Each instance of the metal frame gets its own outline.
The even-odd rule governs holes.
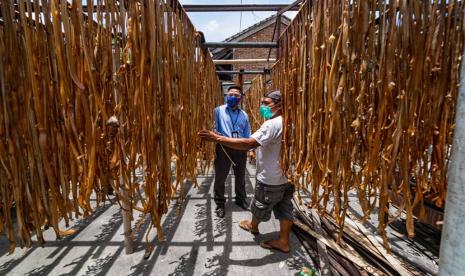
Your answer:
[[[287,4],[277,4],[273,5],[269,4],[241,4],[243,5],[238,4],[236,5],[233,4],[229,5],[182,5],[186,12],[229,12],[252,11],[275,11],[277,12],[284,9],[288,8],[290,6]],[[290,11],[297,11],[299,8],[294,6],[288,9]]]
[[[222,82],[221,85],[224,86],[229,86],[238,85],[234,82]],[[243,84],[252,84],[252,82],[250,81],[244,81]]]
[[[278,44],[275,42],[204,42],[206,43],[202,43],[202,48],[277,48]]]
[[[228,59],[223,60],[221,59],[217,60],[213,60],[213,63],[216,65],[220,65],[239,64],[250,64],[259,63],[276,62],[276,59],[272,58],[274,59]]]
[[[288,5],[287,5],[278,11],[277,16],[279,16],[285,13],[285,12],[293,10],[298,11],[300,8],[300,6],[297,6],[304,0],[297,0],[292,3]]]
[[[262,74],[270,74],[270,71],[266,69],[265,70],[259,71],[254,71],[252,70],[248,71],[242,70],[224,71],[216,71],[217,74],[225,74],[230,75],[237,74],[241,75],[248,74],[257,74],[255,75]]]
[[[279,40],[279,38],[281,34],[281,16],[286,12],[292,9],[298,8],[299,9],[300,9],[300,5],[299,8],[298,5],[304,0],[296,0],[294,2],[278,11],[277,13],[275,27],[273,34],[272,40],[274,40],[274,36],[276,32],[277,36],[276,40],[278,44],[278,47],[276,55],[279,60],[280,55]],[[268,58],[270,57],[271,51],[271,49],[268,54]]]

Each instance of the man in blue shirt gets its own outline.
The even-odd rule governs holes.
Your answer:
[[[215,172],[214,193],[214,198],[216,205],[216,215],[221,218],[225,216],[225,181],[229,173],[230,168],[232,163],[235,177],[235,193],[236,191],[235,203],[242,208],[247,210],[249,205],[246,199],[245,182],[245,171],[246,167],[247,151],[234,149],[218,144],[216,146],[216,157],[214,163]],[[233,138],[250,138],[250,126],[247,114],[239,108],[239,104],[243,96],[242,89],[238,86],[232,86],[228,88],[226,100],[227,104],[216,107],[214,111],[215,127],[216,132],[223,136]]]

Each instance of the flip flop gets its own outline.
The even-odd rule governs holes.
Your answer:
[[[239,223],[239,227],[244,230],[248,232],[249,232],[254,235],[258,235],[259,233],[259,231],[253,231],[243,224],[244,221],[242,221]]]
[[[290,252],[290,250],[285,251],[280,248],[276,247],[269,243],[271,241],[269,240],[265,240],[260,242],[260,246],[263,248],[268,249],[276,250],[286,254]]]

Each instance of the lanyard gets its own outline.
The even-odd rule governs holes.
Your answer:
[[[233,131],[237,130],[235,128],[235,126],[236,124],[240,115],[240,112],[238,108],[238,112],[239,111],[234,122],[233,121],[232,117],[230,113],[229,109],[226,110],[230,118],[232,125]]]

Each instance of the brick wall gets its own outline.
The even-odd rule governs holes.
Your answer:
[[[254,48],[239,48],[234,50],[233,55],[233,59],[264,59],[268,58],[268,54],[270,49]],[[276,24],[273,24],[256,33],[240,41],[243,42],[268,42],[272,41],[273,31]],[[234,70],[238,70],[242,69],[247,70],[262,70],[269,67],[266,63],[259,63],[255,64],[238,64],[234,65]],[[250,81],[257,75],[244,75],[244,81]],[[270,58],[276,58],[276,49],[271,49],[271,51]],[[282,23],[281,23],[281,32],[288,26]],[[234,81],[237,81],[238,79],[237,75],[234,76]],[[270,67],[272,64],[270,62]]]

